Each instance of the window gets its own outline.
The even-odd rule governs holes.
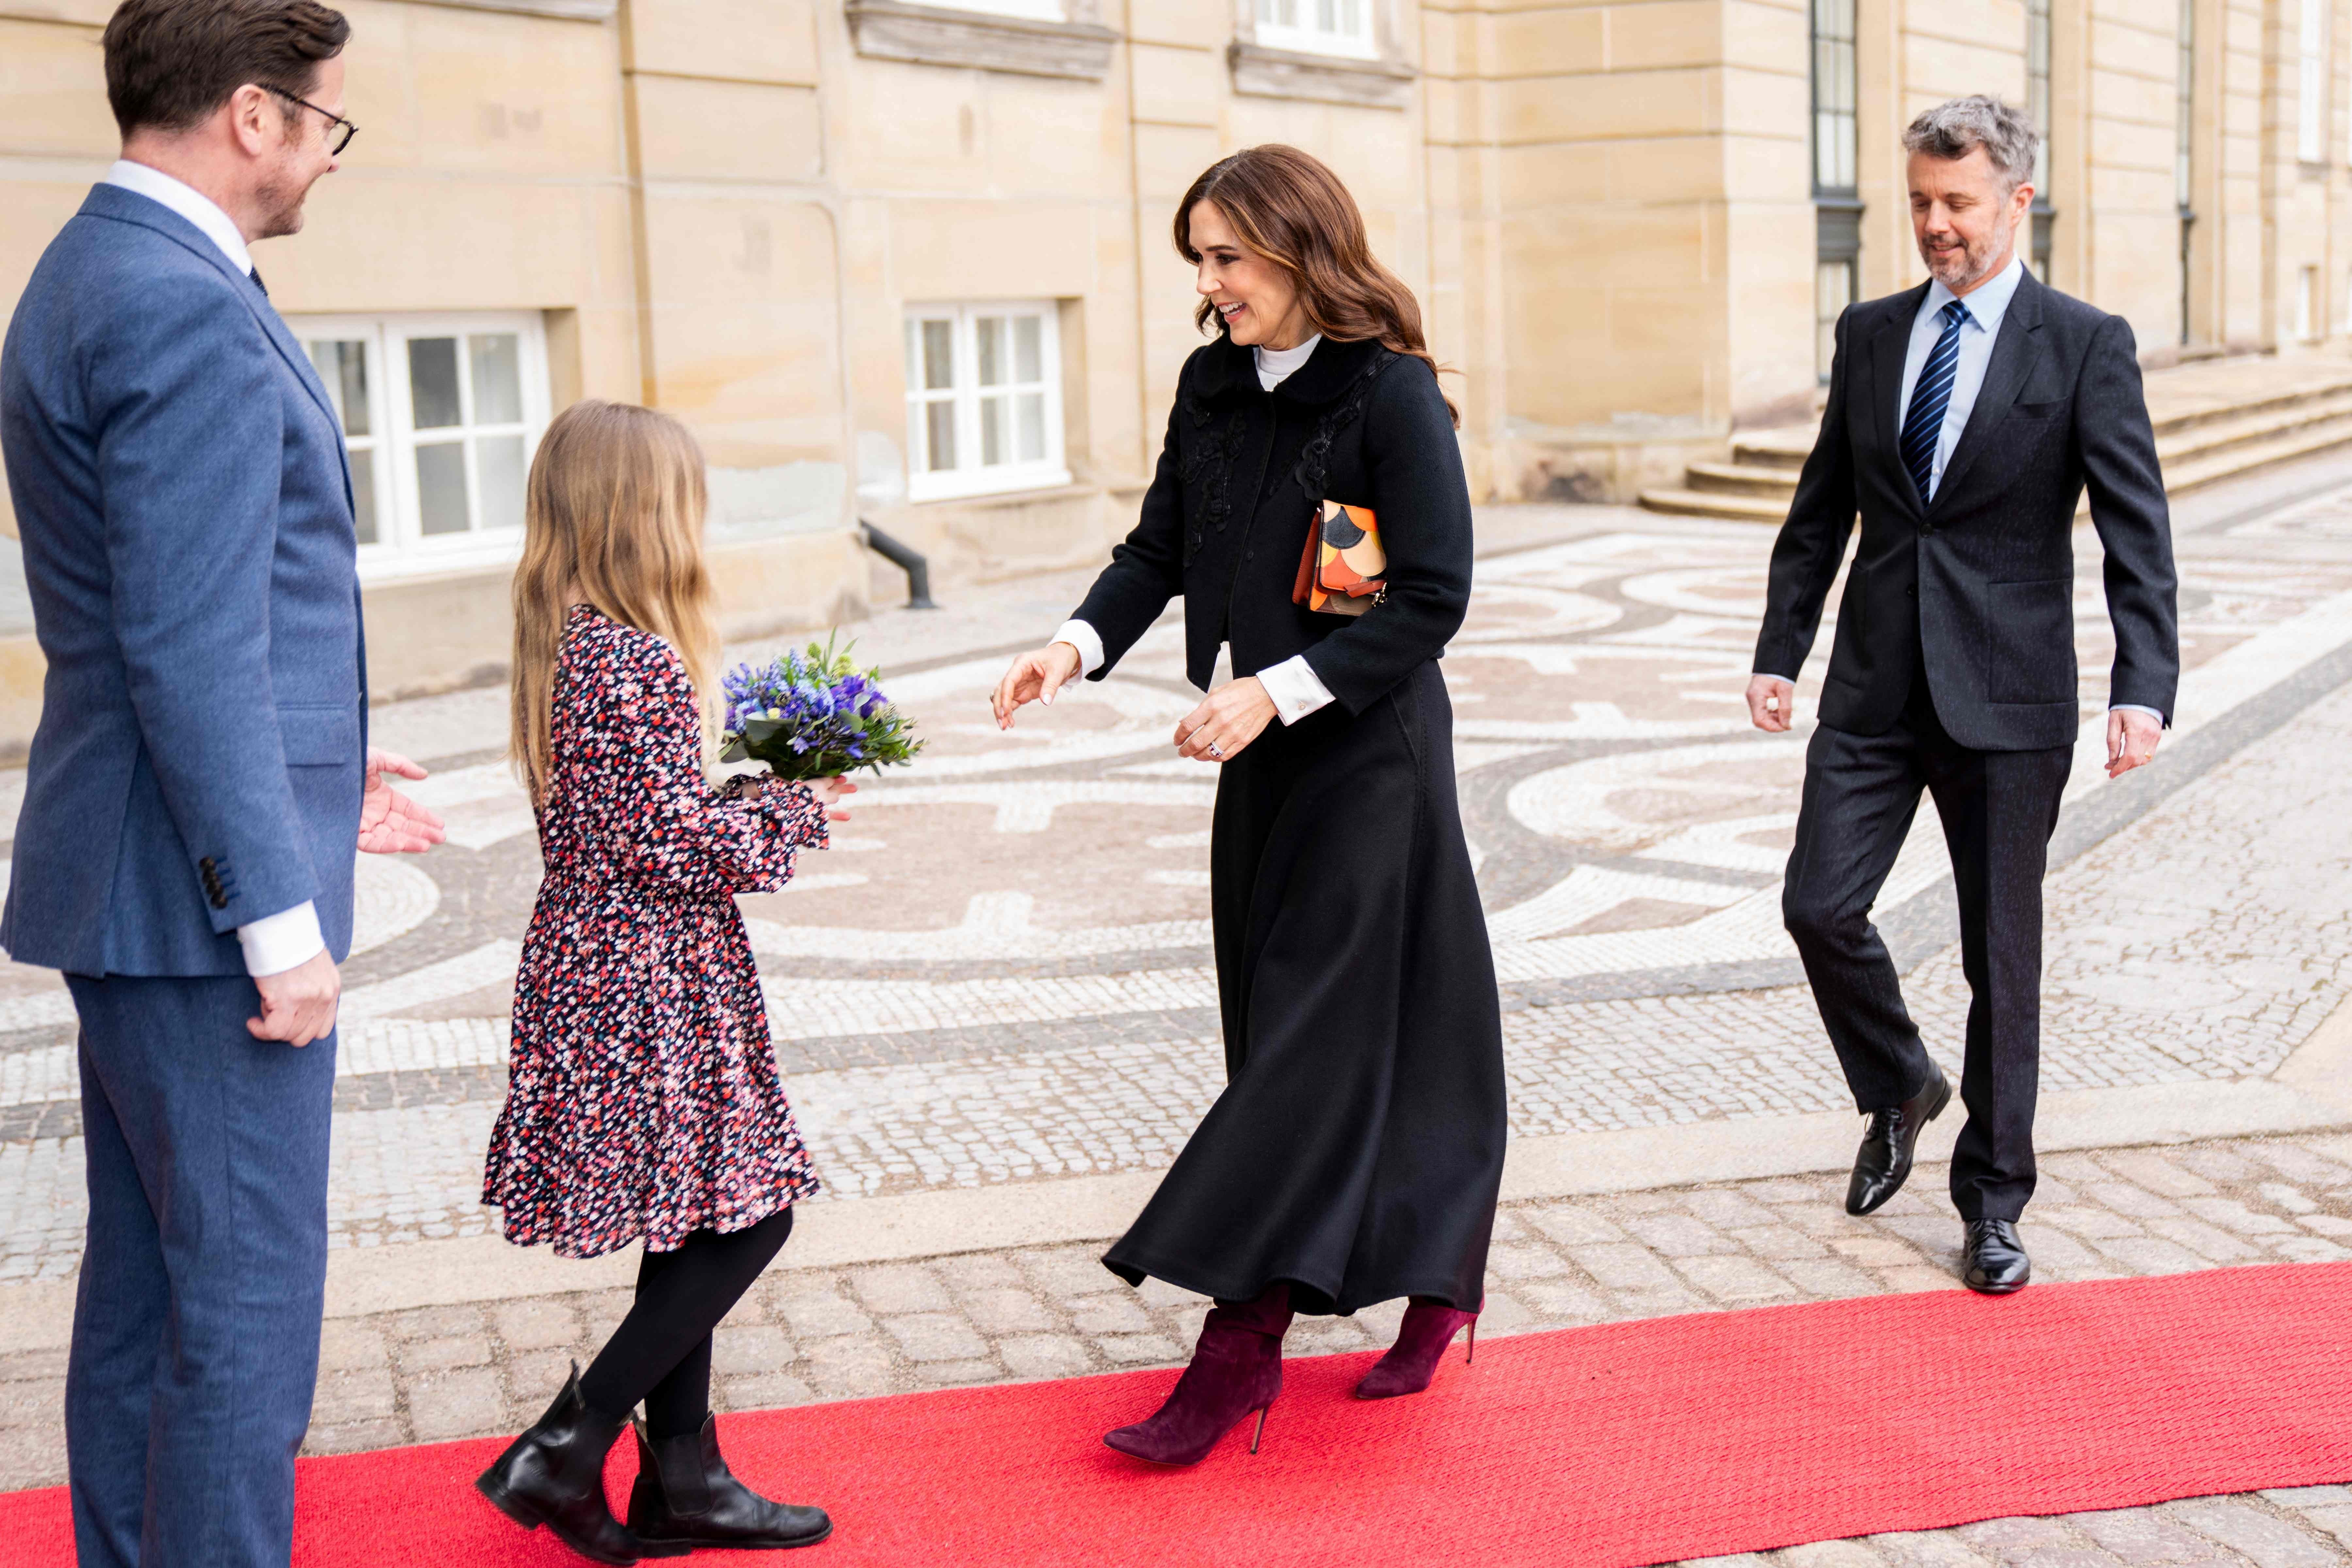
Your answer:
[[[1856,62],[1853,0],[1811,0],[1812,56],[1811,68],[1813,186],[1815,193],[1852,193],[1856,187]]]
[[[2030,221],[2029,266],[2041,282],[2050,281],[2054,216],[2052,206],[2051,153],[2053,110],[2052,72],[2052,0],[2026,0],[2027,113],[2039,135],[2032,178],[2035,193]]]
[[[2327,0],[2301,0],[2298,47],[2299,58],[2298,112],[2298,158],[2306,163],[2324,161],[2326,63],[2326,41]]]
[[[1812,180],[1817,231],[1816,305],[1817,374],[1825,384],[1831,374],[1836,320],[1859,295],[1860,204],[1856,173],[1856,60],[1853,0],[1811,0],[1811,69]]]
[[[2180,0],[2178,28],[2176,81],[2176,202],[2179,223],[2179,342],[2185,346],[2192,342],[2192,300],[2191,286],[2192,235],[2194,223],[2193,185],[2195,22],[2196,0]]]
[[[1376,0],[1255,0],[1256,41],[1265,47],[1310,53],[1376,58],[1379,53],[1372,10]]]
[[[2294,331],[2295,337],[2305,342],[2315,341],[2324,336],[2325,327],[2320,316],[2320,300],[2319,268],[2306,265],[2299,269],[2294,310]]]
[[[536,314],[431,318],[296,318],[289,324],[309,353],[341,419],[350,459],[362,567],[372,572],[436,568],[511,557],[520,548],[527,466],[549,416],[543,325]]]
[[[1856,263],[1853,258],[1818,261],[1816,272],[1816,358],[1818,377],[1824,384],[1829,380],[1834,357],[1836,321],[1854,300],[1857,291],[1855,283]]]
[[[1028,303],[909,307],[905,323],[909,499],[922,500],[1049,487],[1069,483],[1064,455],[1056,310],[1050,301]]]

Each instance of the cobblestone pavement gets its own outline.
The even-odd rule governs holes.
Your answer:
[[[1206,916],[1206,836],[1213,769],[1171,757],[1167,731],[1190,704],[1171,617],[1115,674],[1000,734],[982,703],[1009,647],[1044,635],[1081,584],[1073,577],[982,592],[944,619],[898,613],[859,631],[933,744],[920,766],[862,790],[852,828],[784,894],[744,900],[790,1088],[833,1198],[1165,1166],[1221,1079]],[[1463,795],[1504,979],[1514,1131],[1525,1135],[1832,1109],[1846,1100],[1778,918],[1778,874],[1793,820],[1802,738],[1756,735],[1739,706],[1769,533],[1601,508],[1554,508],[1548,542],[1484,560],[1472,617],[1444,664],[1457,710]],[[2048,1085],[2056,1089],[2263,1075],[2346,995],[2352,817],[2336,807],[2352,683],[2352,489],[2246,516],[2181,514],[2187,679],[2178,731],[2156,766],[2115,786],[2079,766],[2051,885]],[[450,818],[452,842],[422,859],[362,858],[362,948],[348,967],[331,1217],[337,1246],[395,1245],[494,1228],[477,1201],[480,1155],[502,1090],[508,989],[539,870],[527,806],[499,755],[503,698],[483,690],[380,710],[378,733],[436,768],[421,791]],[[81,1222],[70,1005],[53,974],[0,969],[0,1279],[70,1276]],[[1930,1041],[1949,1058],[1965,1006],[1939,837],[1927,811],[1880,904]],[[2107,640],[2091,531],[2084,530],[2080,614],[2085,716],[2103,703]]]
[[[1157,1281],[1133,1291],[1100,1267],[1097,1247],[1045,1247],[834,1270],[792,1267],[791,1249],[720,1329],[715,1346],[715,1397],[722,1412],[931,1388],[1173,1365],[1187,1353],[1206,1303]],[[1500,1215],[1482,1332],[1489,1337],[1626,1319],[1953,1288],[1960,1227],[1942,1200],[1943,1168],[1922,1165],[1905,1193],[1868,1220],[1843,1215],[1842,1177],[1784,1179],[1508,1205]],[[2352,1259],[2352,1136],[2334,1134],[2051,1155],[2023,1231],[2042,1284],[2251,1264]],[[627,1309],[627,1291],[607,1290],[331,1320],[310,1452],[332,1452],[512,1432],[536,1416],[574,1358],[585,1361]],[[2015,1520],[1715,1561],[1835,1568],[1871,1563],[2084,1568],[2110,1563],[2352,1564],[2352,1489],[2326,1487],[2051,1520]],[[61,1479],[56,1425],[62,1391],[62,1352],[0,1358],[0,1487]],[[1285,1347],[1292,1356],[1379,1349],[1393,1335],[1401,1303],[1345,1318],[1301,1318]],[[1098,1435],[1083,1431],[1060,1439],[1089,1446]],[[1453,1362],[1444,1376],[1477,1376]]]
[[[745,900],[788,1083],[832,1202],[1166,1166],[1223,1079],[1207,934],[1206,844],[1213,772],[1171,757],[1167,731],[1191,703],[1171,620],[1114,675],[998,733],[982,700],[1010,651],[1049,632],[1084,585],[1068,575],[979,591],[933,616],[897,611],[856,630],[933,742],[921,766],[862,790],[851,827],[786,893]],[[1448,657],[1465,807],[1503,976],[1513,1131],[1521,1137],[1851,1109],[1777,915],[1803,738],[1756,736],[1739,708],[1769,533],[1598,507],[1507,510],[1481,530],[1522,544],[1482,561],[1473,617]],[[2156,765],[2111,786],[2080,755],[2049,881],[2044,1083],[2061,1090],[2263,1077],[2352,994],[2352,814],[2339,807],[2352,724],[2352,488],[2255,508],[2198,497],[2178,511],[2187,674],[2179,724]],[[362,859],[360,945],[348,967],[330,1218],[336,1247],[402,1248],[496,1228],[476,1200],[488,1126],[504,1089],[505,1009],[539,869],[527,807],[500,759],[503,696],[478,690],[378,710],[377,735],[435,768],[424,793],[451,821],[451,843],[422,859]],[[1170,1363],[1188,1347],[1201,1304],[1171,1289],[1120,1287],[1085,1247],[1055,1246],[827,1270],[781,1265],[729,1323],[718,1350],[722,1409]],[[1923,1168],[1909,1194],[1866,1223],[1838,1212],[1836,1183],[1806,1178],[1514,1204],[1497,1233],[1488,1333],[1897,1289],[1950,1289],[1958,1234],[1936,1170]],[[2053,1156],[2026,1230],[2042,1280],[2352,1256],[2352,1139],[2307,1136]],[[588,1291],[331,1321],[312,1449],[331,1451],[513,1429],[621,1316],[624,1292]],[[1793,1549],[1740,1563],[2352,1563],[2352,1494],[2324,1489]],[[54,975],[0,964],[0,1282],[70,1279],[83,1223],[69,1007]],[[1930,1047],[1953,1068],[1966,1001],[1934,813],[1925,813],[1879,906]],[[0,1354],[0,1488],[58,1480],[60,1352]],[[2085,719],[2102,706],[2107,648],[2093,538],[2084,530],[2079,610]],[[1395,1307],[1300,1325],[1293,1353],[1370,1348],[1394,1325]],[[22,778],[0,774],[0,835]]]

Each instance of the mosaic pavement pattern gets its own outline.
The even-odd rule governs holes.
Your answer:
[[[1050,632],[1082,578],[981,591],[936,618],[898,611],[858,631],[932,742],[919,766],[862,789],[845,833],[785,893],[744,900],[784,1068],[810,1145],[835,1199],[1167,1164],[1222,1080],[1204,885],[1214,766],[1175,758],[1169,731],[1192,701],[1171,616],[1105,682],[1087,683],[1001,734],[984,703],[1010,650]],[[1757,735],[1741,705],[1769,531],[1606,509],[1546,509],[1549,541],[1482,560],[1471,618],[1444,664],[1456,710],[1461,788],[1503,981],[1514,1131],[1533,1134],[1841,1108],[1848,1103],[1779,919],[1779,872],[1793,824],[1804,737]],[[2352,489],[2245,516],[2179,516],[2186,681],[2179,724],[2156,765],[2111,786],[2086,752],[2079,761],[2052,879],[2045,1079],[2055,1089],[2265,1074],[2352,989],[2352,816],[2337,805],[2352,716]],[[426,858],[361,859],[360,949],[347,968],[331,1214],[337,1245],[371,1246],[478,1232],[496,1223],[477,1203],[481,1153],[501,1094],[509,987],[539,872],[529,807],[502,760],[503,695],[479,690],[379,710],[377,733],[435,769],[418,792],[449,819],[450,842]],[[0,966],[0,1279],[63,1277],[76,1267],[82,1214],[70,1005],[53,974]],[[1930,1045],[1952,1065],[1965,1005],[1938,830],[1926,810],[1879,905]],[[2107,650],[2094,536],[2083,529],[2078,607],[2086,719],[2102,706]],[[0,775],[0,833],[8,830],[22,774]]]

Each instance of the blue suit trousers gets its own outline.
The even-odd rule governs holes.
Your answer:
[[[336,1037],[299,1048],[251,1037],[245,1021],[259,1012],[256,987],[245,977],[67,977],[81,1024],[79,1057],[90,1211],[65,1394],[72,1509],[79,1568],[286,1568],[291,1551],[295,1458],[310,1417],[315,1384],[326,1263],[326,1189]]]

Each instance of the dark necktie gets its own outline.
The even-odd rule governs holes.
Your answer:
[[[1962,327],[1971,318],[1964,303],[1955,299],[1941,308],[1942,332],[1917,377],[1902,429],[1899,453],[1916,485],[1923,507],[1928,503],[1934,460],[1953,389]]]
[[[268,292],[257,268],[249,268],[248,276],[267,299]]]

